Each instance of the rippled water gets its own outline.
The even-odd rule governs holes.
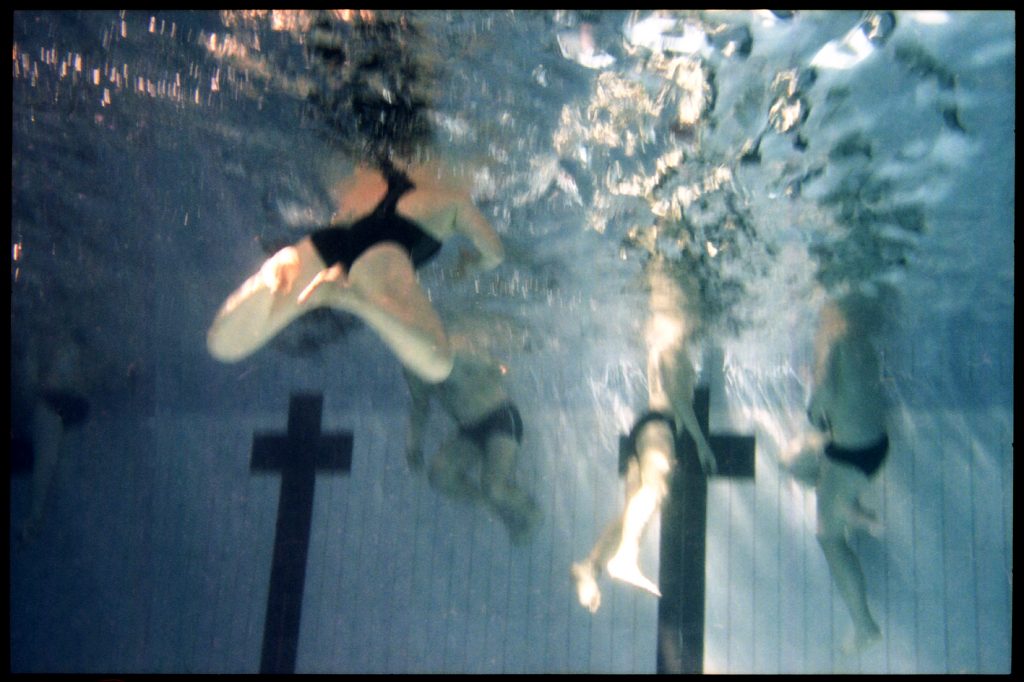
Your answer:
[[[554,335],[543,318],[579,296],[601,300],[608,325],[624,324],[605,303],[637,288],[638,265],[653,246],[700,276],[712,333],[726,337],[745,330],[787,336],[801,310],[813,312],[816,288],[903,281],[934,265],[949,270],[935,246],[968,237],[942,233],[938,211],[971,202],[956,179],[973,156],[984,156],[985,122],[968,120],[978,84],[960,74],[965,55],[945,52],[977,18],[935,26],[907,15],[883,58],[830,69],[827,59],[858,22],[854,13],[817,13],[786,20],[770,14],[706,13],[671,19],[598,12],[588,34],[596,45],[589,63],[579,46],[585,13],[416,13],[399,49],[406,59],[428,64],[411,78],[437,80],[425,86],[437,135],[427,154],[472,164],[477,195],[511,247],[512,258],[486,303],[505,314],[522,312],[518,299],[533,303],[517,322],[530,329],[535,346]],[[78,258],[89,288],[123,291],[153,241],[166,240],[184,267],[231,269],[200,244],[216,244],[229,259],[246,237],[278,241],[324,220],[328,202],[314,159],[323,142],[338,141],[344,128],[307,99],[319,85],[307,51],[310,17],[234,12],[222,14],[20,14],[15,25],[13,234],[23,253],[14,303],[45,287],[87,294],[81,279],[61,270],[63,248]],[[994,238],[957,255],[959,272],[974,270],[1001,241]],[[992,300],[1013,281],[1005,257],[990,280]],[[955,290],[940,298],[955,315],[971,307],[972,297]],[[111,320],[143,316],[121,299]],[[464,310],[462,298],[445,294],[443,305]],[[1013,43],[988,45],[992,61]],[[672,49],[652,52],[644,42],[660,41]],[[985,52],[974,50],[972,61],[985,67]]]

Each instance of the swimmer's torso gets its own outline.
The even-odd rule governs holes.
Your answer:
[[[396,244],[406,251],[415,266],[419,266],[431,259],[441,249],[441,241],[446,235],[431,234],[429,223],[426,227],[399,213],[399,205],[403,198],[409,196],[416,187],[404,173],[391,169],[384,178],[386,183],[383,195],[372,209],[354,221],[332,225],[314,232],[310,238],[320,257],[328,267],[340,262],[348,270],[356,259],[375,245],[386,242]],[[337,218],[346,218],[365,207],[366,197],[374,195],[371,177],[364,175],[362,180],[352,182]]]
[[[885,432],[885,398],[880,379],[880,368],[877,356],[867,341],[853,338],[847,336],[837,341],[831,350],[828,365],[827,383],[824,407],[833,442],[844,447],[861,447],[877,441]]]

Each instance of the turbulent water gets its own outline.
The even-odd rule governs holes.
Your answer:
[[[969,96],[945,50],[962,33],[925,15],[806,14],[709,12],[669,15],[598,12],[413,13],[394,17],[394,29],[357,32],[341,17],[262,12],[17,14],[14,28],[13,237],[21,252],[14,299],[17,314],[32,317],[40,296],[66,314],[75,329],[94,325],[97,317],[127,327],[144,312],[142,280],[153,243],[166,239],[184,267],[221,269],[247,238],[275,245],[330,214],[316,150],[360,151],[407,121],[360,126],[358,98],[404,93],[434,136],[416,148],[422,155],[470,165],[477,197],[508,243],[512,257],[482,302],[515,325],[521,341],[537,347],[570,330],[554,328],[579,306],[598,305],[607,313],[587,320],[577,333],[601,339],[630,323],[617,315],[615,300],[638,290],[639,264],[655,250],[700,279],[708,335],[721,340],[748,330],[783,338],[826,291],[899,282],[912,269],[922,240],[935,239],[930,213],[954,187],[949,169],[971,155],[981,134],[959,112]],[[333,77],[318,40],[347,44],[350,71]],[[132,330],[118,328],[119,350],[143,351]],[[465,296],[445,294],[443,306],[465,310]],[[102,317],[74,300],[113,305]],[[213,221],[203,219],[212,202],[219,210]],[[970,301],[946,301],[954,311]]]
[[[470,281],[454,281],[449,252],[420,275],[444,319],[521,367],[516,388],[545,404],[584,405],[626,429],[643,400],[643,265],[654,253],[666,257],[674,271],[699,283],[702,329],[695,348],[724,364],[732,403],[767,408],[772,429],[790,431],[806,386],[810,336],[823,300],[853,289],[881,295],[886,302],[885,371],[897,405],[1012,408],[1014,22],[1012,14],[920,12],[494,12],[320,13],[251,11],[199,12],[18,12],[13,15],[12,93],[12,393],[31,383],[30,352],[39,340],[66,333],[91,351],[87,373],[105,408],[201,399],[206,409],[229,408],[237,398],[229,389],[201,388],[202,334],[224,296],[272,249],[329,219],[331,163],[389,149],[462,169],[478,204],[507,243],[508,259],[497,271]],[[289,329],[272,352],[302,358],[362,338],[351,320],[325,315]],[[388,383],[359,387],[385,403],[402,404]]]

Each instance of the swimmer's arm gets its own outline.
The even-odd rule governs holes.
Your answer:
[[[471,256],[463,254],[462,259],[463,265],[467,265],[479,271],[491,270],[504,260],[505,254],[504,248],[500,237],[483,214],[469,200],[458,202],[455,209],[454,224],[455,231],[464,235],[470,239],[478,253]]]
[[[827,432],[829,429],[829,424],[827,416],[822,406],[821,393],[814,393],[808,405],[807,412],[807,416],[810,423],[820,432]]]
[[[678,429],[685,429],[691,436],[697,447],[698,457],[706,474],[714,474],[717,470],[717,462],[714,454],[700,427],[691,402],[686,401],[682,404],[677,404],[674,409],[675,416]]]
[[[659,365],[649,366],[649,375],[652,379],[652,390],[662,382],[653,380],[662,376],[661,370],[656,368],[663,362],[666,369],[673,368],[666,375],[667,382],[663,390],[667,390],[676,426],[677,438],[684,430],[690,434],[697,448],[698,457],[706,474],[713,474],[717,469],[717,463],[713,452],[699,425],[693,406],[695,375],[693,367],[685,353],[680,347],[668,354],[663,354],[663,358],[656,358]]]
[[[807,416],[813,426],[823,432],[828,432],[830,428],[828,415],[830,406],[839,378],[839,361],[840,349],[837,343],[831,349],[825,362],[822,374],[815,385],[808,405]]]
[[[827,386],[824,384],[818,384],[813,389],[808,403],[807,412],[807,417],[809,421],[818,431],[825,432],[829,431],[829,425],[827,405]]]

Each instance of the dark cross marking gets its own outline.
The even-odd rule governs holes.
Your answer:
[[[685,432],[676,441],[676,468],[671,477],[670,490],[663,503],[661,517],[659,586],[662,593],[658,609],[657,673],[703,673],[707,478],[702,471],[692,437]],[[753,436],[709,434],[709,388],[700,385],[694,392],[694,410],[701,428],[716,456],[718,477],[754,479],[755,440]]]
[[[12,436],[10,441],[11,445],[10,454],[10,476],[14,477],[30,473],[33,467],[33,447],[30,441]]]
[[[350,472],[353,440],[351,432],[321,436],[322,395],[291,395],[286,436],[257,432],[253,442],[251,468],[255,472],[281,472],[281,483],[260,673],[287,674],[295,672],[308,549],[311,525],[316,475],[318,471]]]

